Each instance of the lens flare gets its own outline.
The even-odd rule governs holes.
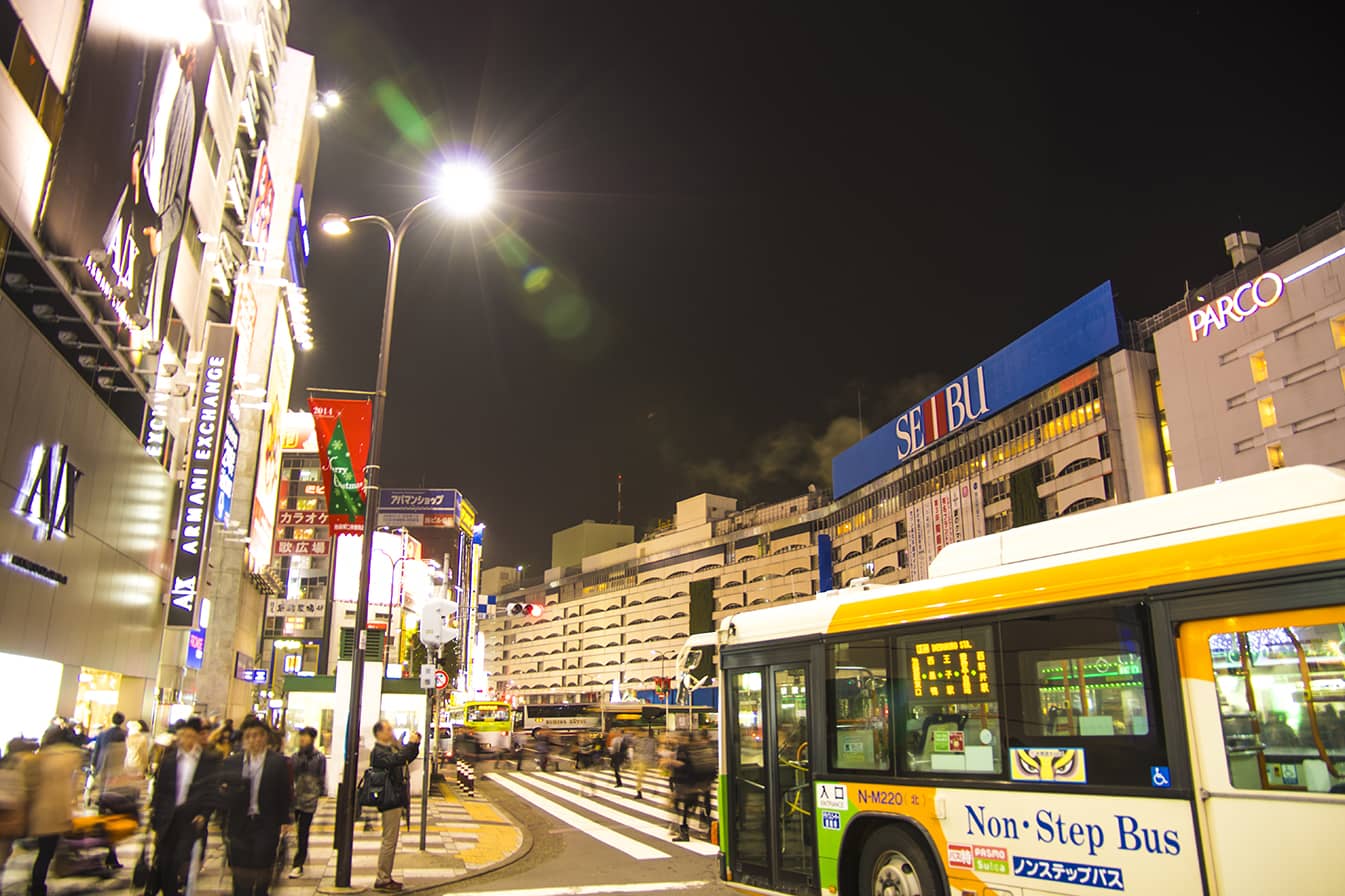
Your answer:
[[[529,269],[524,275],[523,282],[524,289],[528,292],[535,294],[543,291],[551,284],[553,277],[553,271],[542,264]]]
[[[517,269],[525,267],[529,261],[530,254],[526,243],[511,231],[504,231],[492,243],[498,256],[506,266]]]
[[[424,150],[431,150],[436,144],[430,124],[398,86],[385,79],[377,82],[373,85],[373,95],[389,120],[409,143]]]
[[[571,341],[583,336],[588,329],[592,316],[592,312],[586,299],[577,293],[563,293],[548,304],[543,315],[543,325],[551,338],[561,341]]]

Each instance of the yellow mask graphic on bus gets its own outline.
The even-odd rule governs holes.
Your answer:
[[[1011,776],[1013,780],[1072,783],[1087,783],[1085,753],[1082,748],[1011,748]]]

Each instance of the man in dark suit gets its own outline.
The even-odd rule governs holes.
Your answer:
[[[203,750],[203,728],[200,718],[193,717],[177,723],[175,748],[165,754],[155,776],[150,823],[156,837],[154,872],[146,892],[151,896],[161,890],[164,896],[179,896],[185,886],[191,864],[192,847],[205,835],[207,821],[216,803],[220,760],[213,752]]]
[[[240,725],[242,750],[224,761],[221,779],[222,804],[227,815],[226,824],[229,863],[232,870],[234,896],[267,896],[274,872],[280,838],[290,827],[293,799],[293,791],[289,764],[281,754],[270,750],[271,731],[267,723],[250,716]]]

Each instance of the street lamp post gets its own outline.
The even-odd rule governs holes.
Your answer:
[[[493,190],[488,172],[465,163],[445,167],[441,193],[423,200],[409,210],[396,227],[386,217],[365,215],[349,218],[331,215],[322,221],[323,232],[336,236],[348,234],[352,223],[372,222],[383,229],[389,241],[389,256],[376,385],[372,399],[371,432],[365,476],[366,502],[362,537],[359,588],[355,614],[355,634],[352,661],[350,709],[347,725],[343,776],[338,795],[337,863],[335,886],[350,889],[360,741],[360,716],[368,617],[368,603],[375,517],[379,494],[380,460],[399,260],[404,237],[422,210],[433,204],[448,201],[455,216],[465,217],[478,213],[490,203]]]

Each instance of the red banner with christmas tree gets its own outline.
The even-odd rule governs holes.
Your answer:
[[[310,397],[309,402],[315,425],[319,457],[327,499],[331,534],[362,533],[366,501],[364,472],[368,456],[371,427],[371,401],[367,399],[334,399]]]

